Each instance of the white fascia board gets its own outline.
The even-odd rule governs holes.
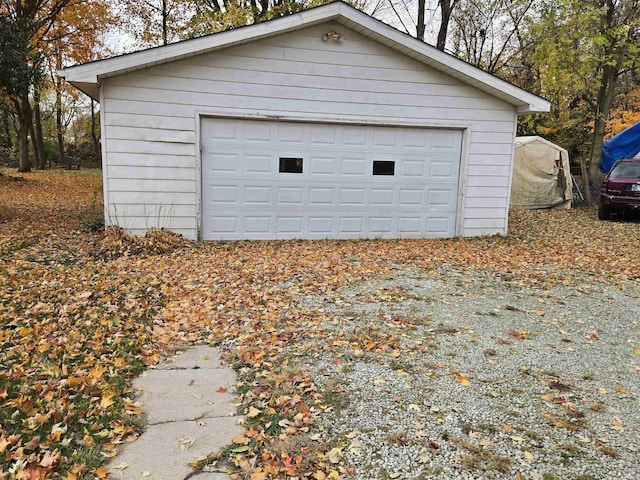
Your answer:
[[[251,25],[206,36],[110,58],[76,66],[68,67],[57,73],[71,83],[93,83],[98,84],[100,79],[109,77],[141,69],[206,53],[212,51],[288,32],[306,26],[331,20],[338,15],[339,2],[295,14],[275,20]]]
[[[509,83],[455,57],[439,50],[432,46],[416,39],[343,3],[339,3],[341,17],[336,20],[348,27],[354,22],[367,30],[357,29],[361,33],[368,36],[382,36],[391,40],[394,44],[385,43],[391,48],[398,50],[407,55],[444,73],[493,95],[517,107],[518,114],[550,111],[550,102],[538,96]]]

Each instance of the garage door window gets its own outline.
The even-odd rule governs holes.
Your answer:
[[[373,175],[386,175],[393,176],[395,171],[395,161],[373,161]]]
[[[279,173],[303,173],[303,158],[281,157],[279,159]]]

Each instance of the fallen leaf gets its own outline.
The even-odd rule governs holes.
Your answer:
[[[250,406],[247,416],[249,418],[254,418],[261,414],[262,412],[262,411],[252,406]]]
[[[95,475],[99,478],[102,479],[106,479],[109,472],[108,468],[104,467],[100,467],[94,471]]]

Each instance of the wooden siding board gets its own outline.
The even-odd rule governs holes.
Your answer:
[[[465,200],[465,204],[467,208],[506,208],[508,201],[505,197],[501,196],[499,197],[467,197]]]
[[[183,180],[196,181],[195,174],[195,168],[173,167],[164,167],[152,164],[150,169],[148,165],[122,166],[110,165],[109,170],[110,178],[115,179],[137,179],[160,180]]]
[[[133,113],[107,113],[105,116],[106,125],[113,127],[130,127],[132,124],[139,128],[147,128],[169,130],[176,130],[189,131],[193,132],[195,126],[193,116],[181,118],[183,117],[159,115],[144,115]]]
[[[112,152],[108,157],[108,161],[107,166],[110,168],[114,166],[149,168],[158,167],[165,167],[177,169],[191,170],[195,170],[195,155],[190,155],[160,154],[132,153]]]
[[[155,141],[129,140],[114,138],[109,138],[110,130],[107,126],[107,135],[105,140],[107,152],[136,153],[175,155],[195,155],[195,144],[174,143],[170,143]]]
[[[195,180],[158,179],[148,178],[115,178],[110,175],[110,184],[111,192],[163,192],[168,194],[185,193],[195,193]]]
[[[226,88],[221,84],[217,90],[224,90],[222,99],[220,93],[211,93],[203,86],[193,88],[189,90],[183,90],[190,81],[186,80],[175,89],[165,88],[163,89],[139,86],[109,86],[110,98],[125,100],[134,100],[142,98],[155,103],[216,107],[273,108],[273,99],[278,98],[280,108],[290,111],[317,111],[325,113],[354,113],[354,105],[367,107],[369,115],[375,114],[376,109],[381,109],[381,115],[390,115],[397,110],[404,112],[403,116],[409,116],[417,110],[421,112],[439,110],[441,116],[449,116],[461,119],[466,117],[458,104],[452,103],[452,97],[436,96],[404,95],[396,94],[392,96],[383,92],[347,92],[338,90],[299,88],[266,87],[251,89],[238,85]],[[470,98],[465,97],[458,101],[465,104],[468,113],[487,111],[489,118],[499,120],[504,118],[504,112],[500,108],[502,102],[490,99]]]
[[[486,99],[478,90],[471,87],[436,83],[396,81],[388,80],[334,76],[328,75],[318,75],[281,72],[265,72],[247,69],[243,70],[217,67],[207,67],[192,65],[183,65],[180,70],[172,71],[167,70],[153,74],[132,74],[126,78],[117,77],[110,81],[110,85],[139,86],[147,86],[152,82],[162,89],[173,89],[172,85],[178,78],[183,83],[183,76],[188,76],[188,80],[199,89],[206,88],[223,88],[227,93],[229,85],[238,83],[245,85],[267,87],[271,88],[275,84],[284,87],[331,90],[352,91],[366,91],[380,93],[411,94],[413,95]],[[199,84],[194,83],[198,80],[205,81]],[[504,132],[504,126],[501,126],[499,131]]]
[[[109,202],[118,212],[130,208],[127,218],[137,218],[134,230],[144,230],[145,206],[174,206],[180,225],[178,230],[194,240],[197,233],[197,147],[198,115],[203,112],[341,121],[346,120],[376,123],[467,126],[470,130],[466,150],[468,156],[467,177],[463,182],[465,207],[459,234],[483,232],[505,233],[506,219],[494,217],[505,211],[514,129],[514,107],[440,72],[433,71],[418,62],[341,25],[332,22],[259,42],[234,47],[106,79],[103,86],[105,130],[106,174],[109,179]],[[346,37],[343,43],[315,41],[319,33],[331,29],[339,31]]]
[[[510,165],[475,165],[469,165],[469,166],[467,171],[468,175],[475,176],[509,176],[510,170]]]
[[[195,132],[193,130],[170,130],[158,128],[146,128],[134,126],[110,126],[107,138],[112,139],[160,142],[170,143],[195,144]]]
[[[120,207],[112,204],[108,209],[109,215],[113,218],[119,215],[123,218],[134,217],[163,218],[175,216],[184,217],[195,218],[196,214],[195,210],[192,205],[176,205],[148,204],[127,204],[125,209],[121,203]]]

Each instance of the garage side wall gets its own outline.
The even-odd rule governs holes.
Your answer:
[[[121,225],[133,233],[141,234],[152,226],[167,227],[192,239],[197,237],[200,175],[198,145],[200,115],[221,115],[398,125],[437,126],[466,129],[466,177],[461,183],[465,189],[457,207],[461,212],[461,234],[465,236],[506,233],[510,176],[514,134],[514,107],[455,79],[439,73],[404,55],[337,23],[331,22],[262,40],[103,80],[102,93],[104,122],[107,223]],[[328,31],[338,32],[343,38],[342,42],[321,40]]]

